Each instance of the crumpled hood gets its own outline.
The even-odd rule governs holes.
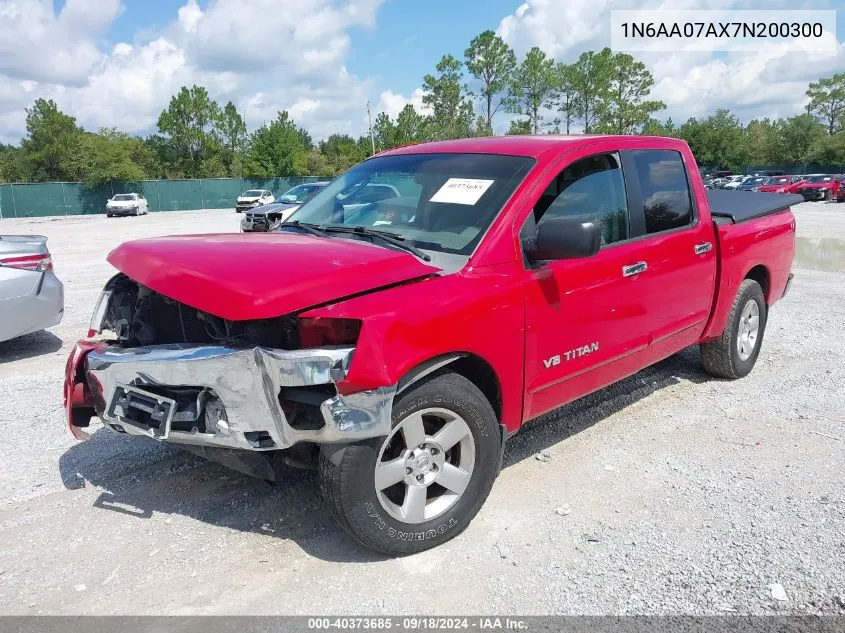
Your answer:
[[[360,241],[336,237],[322,237],[289,233],[266,233],[262,234],[215,234],[161,237],[126,242],[108,254],[108,261],[128,277],[166,296],[203,311],[230,320],[245,320],[277,317],[347,297],[438,273],[440,269],[423,262],[411,254]]]

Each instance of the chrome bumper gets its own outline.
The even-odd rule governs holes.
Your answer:
[[[280,389],[334,384],[345,377],[354,349],[349,346],[290,351],[258,347],[248,348],[179,344],[127,349],[112,346],[93,350],[87,356],[88,385],[93,385],[101,400],[98,412],[106,426],[133,435],[146,435],[165,442],[254,450],[268,450],[288,448],[299,442],[344,443],[386,435],[390,432],[392,403],[396,388],[392,386],[346,395],[337,394],[324,400],[319,407],[324,423],[321,429],[309,430],[294,428],[287,420],[279,400]],[[171,422],[180,415],[171,399],[144,389],[154,385],[159,389],[170,387],[200,387],[218,404],[208,409],[214,417],[214,433],[171,429]],[[155,430],[129,419],[125,407],[128,392],[156,399],[161,408],[156,411],[162,424]],[[253,439],[256,433],[267,434],[272,441],[258,446]],[[205,405],[198,398],[195,412]]]

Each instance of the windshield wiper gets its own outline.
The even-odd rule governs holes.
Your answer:
[[[298,229],[315,236],[326,237],[325,227],[316,224],[308,223],[303,223],[297,220],[297,221],[282,222],[280,228],[292,227]]]
[[[360,235],[376,238],[413,254],[424,261],[431,261],[431,257],[427,254],[407,242],[405,237],[391,232],[372,229],[364,226],[322,226],[321,229],[326,232],[336,232]]]

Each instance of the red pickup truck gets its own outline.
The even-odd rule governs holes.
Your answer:
[[[382,153],[348,170],[306,203],[278,231],[266,234],[219,234],[144,239],[121,244],[107,258],[117,269],[95,308],[89,337],[79,342],[68,359],[64,395],[70,430],[82,440],[94,415],[110,430],[175,443],[248,474],[272,480],[271,455],[318,468],[322,496],[341,525],[365,546],[390,555],[410,554],[444,543],[464,530],[483,504],[500,469],[505,443],[525,422],[630,375],[689,346],[699,344],[704,368],[716,377],[734,379],[750,373],[759,355],[769,310],[788,290],[795,246],[795,221],[789,207],[799,196],[705,190],[689,147],[682,140],[631,136],[548,136],[471,139],[414,145]],[[369,182],[389,183],[402,195],[364,205],[343,203]]]

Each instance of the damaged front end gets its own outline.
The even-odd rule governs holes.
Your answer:
[[[237,466],[243,451],[257,452],[287,449],[299,444],[342,444],[389,434],[394,385],[352,394],[340,394],[336,385],[346,377],[361,323],[347,320],[303,319],[293,316],[247,321],[230,321],[182,304],[119,274],[109,281],[96,307],[89,332],[89,340],[80,341],[71,353],[66,370],[65,403],[71,431],[81,440],[94,414],[112,431],[186,445],[196,452],[247,473],[251,468]]]

